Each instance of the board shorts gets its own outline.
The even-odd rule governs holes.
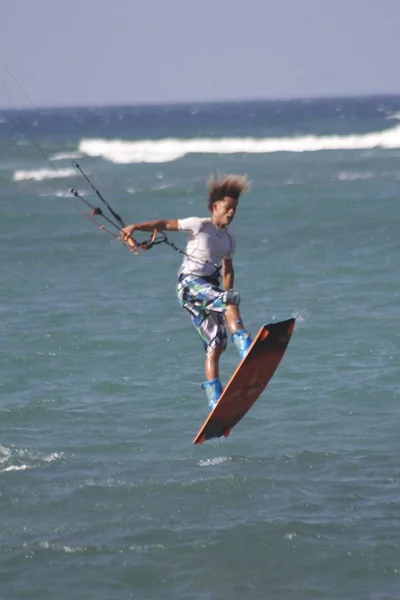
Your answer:
[[[194,275],[182,274],[179,278],[177,289],[177,293],[178,299],[181,305],[190,315],[193,324],[199,334],[206,352],[210,353],[222,343],[225,350],[227,343],[227,334],[225,322],[225,314],[227,306],[224,298],[225,296],[224,290],[219,287],[217,281]]]

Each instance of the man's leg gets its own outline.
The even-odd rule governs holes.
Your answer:
[[[240,359],[243,359],[246,355],[252,343],[251,337],[244,327],[240,313],[238,304],[227,304],[225,315],[226,323],[228,329],[232,336],[232,340],[236,347],[239,353]]]
[[[225,316],[226,322],[227,327],[230,333],[233,334],[238,331],[244,328],[243,322],[240,313],[238,305],[232,304],[228,304],[226,308]]]
[[[205,362],[205,375],[207,380],[219,379],[219,360],[221,355],[224,350],[225,344],[224,342],[220,342],[218,346],[214,349],[209,352],[207,352]]]
[[[219,377],[219,359],[223,351],[224,351],[226,342],[224,341],[218,344],[217,347],[207,353],[205,361],[205,372],[206,380],[202,386],[206,393],[209,407],[211,411],[215,406],[223,390]]]
[[[207,352],[205,367],[206,380],[203,384],[203,388],[206,392],[210,407],[214,406],[222,392],[222,387],[219,377],[219,358],[226,346],[226,325],[232,336],[232,340],[237,348],[241,359],[245,356],[251,344],[251,338],[244,328],[239,309],[240,296],[236,290],[224,291],[201,278],[189,276],[179,282],[177,292],[181,304],[191,315],[193,323],[199,333]]]

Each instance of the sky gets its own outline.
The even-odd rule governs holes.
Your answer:
[[[147,104],[256,99],[277,99],[400,93],[399,61],[400,53],[400,0],[67,0],[0,0],[0,108]]]

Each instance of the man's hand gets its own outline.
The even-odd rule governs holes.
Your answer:
[[[133,224],[128,226],[121,229],[120,232],[120,238],[121,242],[128,246],[129,250],[134,253],[138,254],[137,246],[131,236],[137,225]]]

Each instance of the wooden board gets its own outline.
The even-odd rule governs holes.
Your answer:
[[[272,377],[284,354],[295,326],[295,319],[291,318],[285,321],[264,325],[258,332],[247,355],[239,364],[225,388],[217,404],[206,420],[193,441],[194,444],[201,444],[205,441],[214,438],[227,437],[234,426],[242,419],[259,397]]]

